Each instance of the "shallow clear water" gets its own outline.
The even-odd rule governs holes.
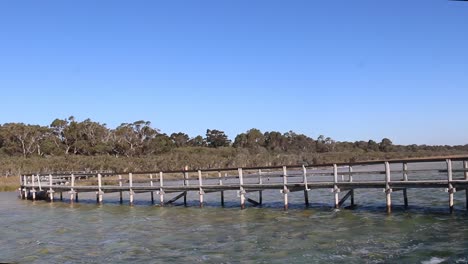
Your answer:
[[[447,202],[448,194],[438,189],[408,191],[410,206],[407,210],[402,207],[402,193],[393,193],[394,210],[390,216],[385,213],[385,194],[376,190],[357,190],[355,198],[358,207],[353,210],[346,209],[336,210],[331,209],[332,197],[331,192],[314,190],[310,192],[311,208],[304,208],[302,192],[291,194],[290,210],[285,213],[282,209],[281,194],[277,191],[264,192],[264,206],[260,208],[249,207],[245,210],[240,210],[236,192],[226,192],[226,208],[219,206],[219,194],[207,194],[205,208],[198,208],[197,195],[191,193],[189,207],[179,205],[161,208],[150,204],[149,194],[137,194],[135,207],[118,203],[118,195],[105,194],[104,205],[96,205],[94,195],[80,195],[80,203],[69,204],[67,200],[50,203],[42,201],[32,202],[18,199],[16,193],[0,193],[0,262],[65,263],[100,263],[104,262],[123,263],[133,262],[154,263],[182,262],[189,263],[362,263],[468,263],[468,216],[465,210],[465,191],[455,193],[456,213],[448,214]],[[254,200],[257,194],[249,194]]]

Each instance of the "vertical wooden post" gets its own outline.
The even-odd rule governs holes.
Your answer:
[[[19,193],[20,199],[24,199],[23,194],[23,176],[21,175],[19,176],[20,184]]]
[[[449,207],[450,213],[453,213],[454,209],[454,194],[455,190],[453,187],[452,183],[451,183],[453,179],[452,168],[452,164],[451,159],[447,159],[446,161],[447,167],[448,186],[449,200]]]
[[[150,186],[152,187],[154,186],[153,181],[153,176],[152,174],[148,175],[150,176]],[[154,193],[152,189],[151,192],[151,203],[154,204]]]
[[[467,182],[468,180],[468,161],[463,161],[463,167],[465,171],[464,174],[465,177],[464,177]],[[466,194],[466,210],[468,210],[468,189],[465,190]]]
[[[403,163],[403,179],[404,181],[408,181],[408,165],[407,163]],[[407,188],[404,188],[403,190],[404,202],[404,206],[407,207],[408,207],[408,201],[407,192]]]
[[[349,182],[353,182],[353,168],[350,164],[349,167]],[[354,188],[352,188],[351,191],[351,207],[355,206],[354,205]]]
[[[35,177],[33,173],[32,178],[32,190],[31,188],[32,196],[32,200],[35,201],[36,197],[35,182]]]
[[[222,186],[223,184],[222,175],[220,171],[218,171],[219,185]],[[221,205],[223,208],[225,204],[224,203],[224,192],[225,191],[221,190]]]
[[[24,199],[25,199],[29,198],[27,196],[28,192],[27,194],[28,189],[27,189],[26,185],[28,185],[27,178],[27,176],[23,176],[23,182],[24,186],[23,189],[24,195]]]
[[[97,203],[101,204],[103,201],[102,183],[102,175],[100,174],[98,174],[98,186],[97,199]]]
[[[71,182],[70,197],[70,203],[76,202],[75,201],[75,192],[74,188],[75,184],[75,179],[74,174],[71,174]]]
[[[201,170],[198,170],[199,187],[199,196],[200,208],[202,208],[204,204],[204,200],[203,198],[204,192],[202,188],[202,174]]]
[[[334,191],[334,204],[335,202],[334,208],[338,209],[339,207],[339,193],[340,191],[337,184],[338,182],[338,171],[337,164],[333,164],[333,168],[334,186],[333,193]]]
[[[163,176],[163,172],[161,172],[159,173],[160,177],[160,189],[159,193],[160,197],[160,206],[164,206],[164,194],[165,194],[163,189],[164,183]]]
[[[468,180],[468,161],[463,161],[463,167],[465,171],[464,172],[464,179],[467,180]]]
[[[133,174],[131,173],[129,173],[129,204],[132,205],[133,205],[134,201],[133,183]]]
[[[123,181],[122,177],[123,176],[119,174],[118,176],[119,182],[120,191],[119,192],[119,196],[120,200],[119,198],[121,205],[123,202],[123,194],[122,190],[123,184],[122,179]]]
[[[283,191],[284,205],[284,210],[288,210],[288,193],[289,191],[287,185],[287,176],[288,178],[287,171],[287,167],[285,166],[283,166],[283,188],[282,193]]]
[[[389,162],[385,162],[385,170],[386,174],[385,179],[386,186],[385,190],[386,196],[386,207],[387,213],[391,213],[391,205],[392,207],[391,197],[392,189],[390,188],[391,176],[390,166]]]
[[[243,172],[242,168],[238,168],[239,181],[240,189],[239,193],[240,197],[241,209],[245,209],[245,191],[243,187]]]
[[[184,175],[184,186],[188,186],[189,185],[189,181],[188,180],[189,176],[187,170],[188,172],[188,166],[185,166],[184,169],[185,170]],[[187,191],[185,191],[184,194],[184,206],[187,206]]]
[[[304,192],[304,196],[305,204],[308,208],[309,204],[309,199],[308,192],[310,189],[308,187],[307,173],[307,169],[306,169],[305,165],[302,166],[303,170],[303,176]]]
[[[53,202],[54,198],[54,192],[52,188],[52,176],[53,175],[49,174],[49,196],[50,202]]]
[[[39,174],[35,175],[37,176],[37,180],[40,192],[41,190],[42,192],[42,186],[40,176]]]
[[[258,171],[258,178],[259,176],[258,182],[260,186],[259,195],[259,204],[261,205],[263,201],[263,195],[262,186],[261,186],[263,183],[262,171],[260,168]]]

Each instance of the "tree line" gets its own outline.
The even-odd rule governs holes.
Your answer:
[[[7,123],[0,126],[0,155],[30,157],[80,155],[87,156],[108,155],[112,156],[137,157],[166,153],[177,148],[227,148],[246,149],[251,152],[264,151],[275,153],[297,153],[304,152],[317,153],[340,152],[391,152],[444,151],[468,151],[468,145],[448,146],[408,145],[394,145],[390,139],[384,137],[379,143],[373,140],[350,142],[340,142],[321,135],[315,139],[308,136],[291,131],[284,133],[274,131],[262,133],[259,129],[253,128],[236,136],[233,142],[222,130],[207,129],[205,136],[199,135],[191,138],[188,134],[181,132],[168,135],[151,126],[150,122],[141,120],[131,123],[124,123],[114,129],[107,128],[107,125],[87,119],[79,122],[72,116],[65,119],[56,119],[48,126],[30,125],[22,123]]]

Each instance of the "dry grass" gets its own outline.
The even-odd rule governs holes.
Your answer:
[[[15,176],[10,176],[8,177],[0,177],[0,191],[4,192],[9,191],[13,191],[17,190],[20,186],[19,181],[19,177]]]

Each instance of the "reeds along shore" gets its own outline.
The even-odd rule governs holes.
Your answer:
[[[103,170],[119,171],[123,172],[138,171],[182,170],[186,165],[190,169],[209,168],[244,167],[289,165],[302,164],[308,165],[335,162],[347,162],[404,158],[457,155],[468,154],[468,152],[458,151],[434,151],[428,152],[424,151],[406,152],[366,152],[362,151],[318,153],[310,152],[275,152],[259,150],[251,150],[228,147],[220,148],[183,148],[175,149],[163,154],[134,157],[117,157],[108,155],[92,156],[73,155],[63,156],[33,157],[26,158],[15,156],[0,156],[0,183],[8,185],[8,180],[1,178],[6,175],[13,176],[30,173],[38,173],[52,171],[80,171]]]
[[[4,176],[0,177],[0,192],[5,192],[16,191],[19,187],[19,182],[18,184],[19,178],[19,176]]]

